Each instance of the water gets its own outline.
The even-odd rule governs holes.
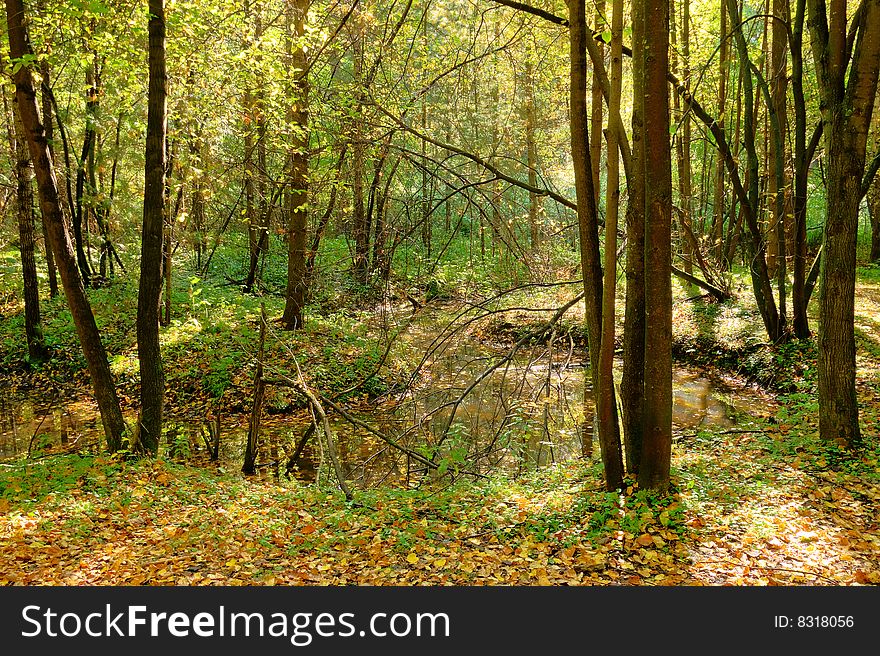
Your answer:
[[[446,340],[436,318],[429,316],[409,324],[389,358],[399,370],[420,372],[406,387],[406,393],[348,410],[358,419],[415,453],[436,453],[435,460],[444,470],[486,473],[500,467],[516,473],[593,453],[593,411],[588,369],[584,365],[585,356],[563,335],[544,344],[522,348],[511,354],[509,344],[499,345],[475,328],[461,329]],[[103,437],[95,405],[88,401],[50,403],[0,390],[0,459],[68,451],[93,452],[102,449]],[[769,399],[737,382],[713,379],[685,367],[676,367],[673,374],[674,401],[673,420],[677,432],[705,429],[725,430],[733,427],[745,416],[767,414]],[[371,432],[340,417],[326,407],[345,476],[355,487],[415,485],[425,476],[426,468],[415,458],[399,451]],[[288,460],[311,422],[306,412],[263,418],[258,469],[261,476],[291,475],[306,482],[328,474],[324,442],[313,436],[289,472]],[[208,461],[208,417],[202,422],[166,420],[165,456],[193,461]],[[230,469],[239,469],[247,433],[247,417],[222,418],[219,462]]]

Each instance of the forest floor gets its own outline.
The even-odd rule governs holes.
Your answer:
[[[673,489],[663,498],[640,491],[632,480],[622,492],[604,492],[599,457],[563,462],[515,477],[501,472],[485,480],[446,481],[414,489],[380,488],[357,491],[349,503],[333,486],[244,478],[228,465],[170,458],[137,461],[91,453],[62,453],[52,450],[0,462],[0,584],[130,585],[417,584],[446,585],[880,585],[880,269],[861,268],[856,313],[860,397],[865,447],[851,455],[818,440],[815,395],[815,349],[812,342],[795,342],[773,350],[762,345],[753,310],[740,305],[682,304],[676,305],[676,354],[681,359],[759,383],[774,400],[767,410],[727,431],[678,431],[673,447]],[[216,297],[201,299],[197,279],[176,298],[194,311],[164,331],[163,344],[170,366],[169,405],[183,415],[206,413],[221,397],[233,413],[246,411],[250,374],[240,362],[253,347],[257,303],[243,308]],[[309,369],[331,390],[346,390],[374,369],[383,356],[360,318],[340,313],[318,319],[299,345],[316,356]],[[69,399],[84,390],[74,340],[59,330],[64,313],[49,314],[58,361],[37,373],[6,367],[5,389],[52,390]],[[131,317],[99,313],[125,404],[133,404],[136,361],[131,352]],[[291,412],[293,400],[283,395],[269,400],[271,412]],[[523,322],[507,319],[493,334],[527,329]],[[387,380],[377,379],[356,395],[380,393]]]

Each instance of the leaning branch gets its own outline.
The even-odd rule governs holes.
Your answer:
[[[708,292],[719,301],[723,302],[731,298],[731,294],[678,268],[673,265],[671,269],[673,274],[682,279]]]

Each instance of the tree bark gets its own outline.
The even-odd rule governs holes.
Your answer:
[[[149,84],[147,130],[145,157],[145,180],[137,328],[138,350],[141,384],[141,409],[136,450],[146,454],[157,454],[161,436],[164,392],[164,382],[159,341],[159,302],[162,284],[162,250],[165,215],[166,78],[165,55],[165,21],[164,0],[149,0]]]
[[[536,135],[537,111],[535,98],[534,49],[534,42],[529,40],[526,56],[525,73],[525,133],[528,174],[528,182],[531,187],[537,187],[538,182],[537,167],[537,148]],[[541,233],[539,221],[540,209],[540,198],[535,192],[529,191],[529,223],[530,245],[533,254],[537,254],[541,243]]]
[[[867,195],[867,200],[871,229],[871,244],[869,260],[876,263],[880,262],[880,179],[875,175],[871,181]],[[876,108],[873,113],[874,135],[874,149],[875,156],[880,156],[880,112]]]
[[[671,367],[672,321],[671,271],[671,240],[672,196],[669,99],[667,77],[669,66],[669,0],[641,0],[644,4],[644,58],[634,62],[634,66],[643,67],[644,94],[638,100],[644,117],[651,116],[644,126],[645,196],[645,311],[646,317],[644,387],[644,428],[641,460],[638,480],[641,488],[665,491],[669,485],[671,449],[672,393]]]
[[[39,113],[36,95],[29,66],[22,65],[14,76],[18,105],[36,175],[43,219],[47,223],[50,242],[57,259],[65,294],[87,363],[94,391],[101,415],[108,449],[112,452],[121,448],[125,425],[106,355],[78,270],[72,244],[63,219],[55,174]],[[32,54],[25,25],[23,0],[5,0],[11,57],[14,62],[20,62],[23,56]]]
[[[54,162],[55,157],[52,145],[54,136],[52,104],[50,94],[45,90],[50,88],[50,71],[48,61],[44,59],[41,63],[41,86],[43,86],[41,97],[43,122],[46,138],[49,145],[50,155]],[[58,294],[57,269],[45,222],[41,220],[47,267],[50,298],[55,298]]]
[[[569,4],[571,70],[570,75],[571,133],[572,155],[574,167],[580,244],[581,264],[585,293],[585,311],[588,334],[589,350],[594,389],[599,389],[599,355],[601,347],[602,304],[602,271],[598,235],[598,221],[587,125],[586,91],[587,87],[586,42],[589,37],[586,21],[584,0],[572,0]],[[605,472],[606,489],[613,490],[622,487],[623,467],[619,436],[615,422],[613,433],[603,433],[600,428],[599,438]]]
[[[818,366],[820,436],[843,447],[855,448],[861,440],[855,378],[854,302],[858,214],[865,163],[868,130],[875,101],[880,63],[880,1],[871,0],[862,5],[863,10],[855,14],[856,36],[848,79],[846,0],[833,0],[826,6],[825,0],[809,0],[808,5],[813,51],[825,126],[825,140],[827,163],[827,214],[823,236],[823,253],[820,277],[819,353]]]
[[[622,82],[622,48],[623,0],[612,0],[611,42],[610,46],[611,64],[610,71],[609,124],[607,135],[606,217],[605,225],[604,270],[602,309],[602,333],[600,345],[598,387],[596,391],[596,405],[600,434],[615,436],[615,441],[619,446],[617,409],[613,371],[615,339],[616,276],[617,234],[620,195],[619,172],[619,141],[617,117],[620,111]]]
[[[303,327],[303,312],[307,293],[306,266],[306,236],[308,217],[308,205],[309,183],[308,178],[309,158],[308,101],[309,85],[307,75],[307,61],[302,40],[305,33],[305,20],[309,6],[309,0],[288,0],[290,39],[289,46],[291,75],[293,79],[292,97],[289,112],[289,124],[293,127],[288,159],[289,179],[287,190],[288,218],[288,265],[286,299],[282,322],[285,329],[294,330]]]
[[[645,275],[644,266],[645,244],[645,214],[644,103],[634,102],[632,117],[632,163],[627,181],[629,197],[626,215],[627,245],[626,260],[626,293],[623,344],[623,369],[620,389],[621,394],[622,418],[627,471],[637,476],[639,472],[643,440],[645,337]],[[636,0],[632,4],[632,52],[633,98],[638,99],[644,95],[644,67],[635,65],[635,61],[644,61],[644,3]]]
[[[33,172],[31,167],[25,131],[20,118],[17,103],[13,104],[13,119],[15,127],[15,150],[16,164],[15,168],[17,187],[16,199],[19,234],[19,248],[21,257],[25,311],[25,331],[28,348],[29,362],[38,363],[46,359],[48,354],[42,330],[37,272],[35,258],[35,227],[33,201]]]
[[[796,0],[795,15],[792,23],[790,45],[792,64],[792,94],[795,118],[794,153],[794,190],[793,194],[794,238],[792,297],[793,329],[796,337],[803,340],[811,336],[807,313],[806,276],[807,246],[807,203],[809,168],[812,153],[808,152],[806,140],[806,104],[803,85],[803,31],[805,15],[806,0]]]

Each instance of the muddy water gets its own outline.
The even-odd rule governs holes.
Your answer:
[[[583,365],[586,355],[575,350],[562,338],[509,353],[509,346],[490,345],[478,332],[461,330],[444,343],[436,324],[424,321],[408,325],[389,359],[398,371],[419,372],[407,382],[406,392],[354,412],[358,418],[413,451],[432,453],[444,469],[486,472],[502,467],[514,473],[577,457],[593,456],[593,411],[588,369]],[[104,441],[95,405],[87,401],[48,404],[0,390],[0,459],[75,450],[88,452],[99,451]],[[673,422],[677,431],[730,429],[746,417],[768,413],[768,398],[738,384],[714,380],[680,366],[673,375],[674,397]],[[346,476],[356,487],[417,484],[426,473],[414,459],[398,451],[372,433],[331,414],[331,426]],[[261,450],[258,466],[261,476],[283,475],[290,456],[310,423],[309,417],[304,414],[265,417],[261,434]],[[163,447],[165,456],[189,460],[207,460],[207,423],[168,421]],[[247,418],[228,418],[221,424],[220,463],[233,471],[240,467],[247,430]],[[290,473],[305,482],[329,476],[323,440],[312,437]]]

